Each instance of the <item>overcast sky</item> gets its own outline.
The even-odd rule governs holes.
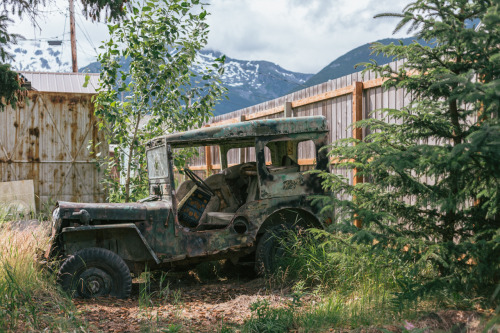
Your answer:
[[[363,44],[387,37],[407,37],[403,34],[391,35],[398,20],[385,18],[373,19],[374,14],[386,12],[400,12],[411,0],[211,0],[208,9],[211,14],[208,19],[211,31],[209,39],[208,48],[221,51],[229,57],[245,60],[267,60],[278,64],[288,70],[306,73],[315,73],[335,59],[352,49]],[[16,20],[9,30],[23,35],[29,40],[22,43],[34,43],[30,40],[61,39],[66,40],[60,47],[64,57],[70,58],[69,47],[69,37],[68,0],[56,0],[53,4],[44,7],[38,20],[39,27],[34,27],[29,20]],[[81,13],[80,0],[75,0],[76,14],[79,67],[83,67],[95,59],[100,43],[108,37],[106,26],[102,23],[93,23],[86,20]]]

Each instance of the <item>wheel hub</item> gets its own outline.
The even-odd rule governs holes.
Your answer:
[[[87,287],[90,292],[94,294],[99,293],[97,292],[101,289],[101,285],[103,284],[103,281],[98,277],[92,277],[91,279],[87,280]]]
[[[98,268],[89,268],[82,273],[80,277],[81,282],[79,291],[83,297],[97,297],[107,295],[110,293],[112,285],[112,280],[109,274],[102,270]]]

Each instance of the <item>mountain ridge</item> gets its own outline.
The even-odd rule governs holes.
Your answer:
[[[214,115],[220,115],[283,96],[290,90],[297,86],[301,86],[314,74],[307,74],[289,71],[274,63],[263,60],[258,61],[248,60],[239,60],[226,56],[225,69],[221,79],[223,83],[228,89],[227,95],[230,100],[224,99],[215,107]],[[195,70],[202,72],[204,67],[209,67],[214,60],[222,55],[222,52],[211,50],[202,50],[198,55],[199,66]],[[81,72],[99,72],[100,66],[99,62],[94,62],[78,70]],[[130,60],[121,58],[120,63],[123,71],[128,71]]]
[[[238,110],[283,96],[293,92],[356,72],[355,65],[372,59],[383,65],[393,59],[380,55],[372,55],[370,47],[374,43],[366,43],[351,50],[334,60],[315,74],[300,73],[287,70],[277,64],[264,60],[254,61],[236,59],[226,56],[225,72],[222,77],[223,84],[228,88],[228,99],[223,99],[215,108],[214,115],[219,115]],[[71,66],[70,61],[63,61],[60,51],[52,46],[38,43],[31,50],[18,45],[11,51],[15,58],[14,69],[36,71],[50,71],[71,72]],[[221,52],[213,50],[203,50],[198,54],[200,66],[197,70],[201,70],[203,66],[210,66],[214,59],[221,56]],[[401,42],[406,45],[412,42],[416,38],[411,37],[402,39],[388,38],[376,41],[385,44]],[[80,68],[79,72],[90,72],[97,73],[101,70],[99,62],[92,62],[86,66]],[[123,70],[128,71],[131,59],[120,59]]]
[[[340,56],[327,65],[317,73],[304,83],[304,87],[302,89],[326,82],[330,80],[354,73],[358,71],[355,67],[357,64],[373,60],[380,64],[385,64],[394,60],[389,57],[372,54],[371,46],[375,43],[381,43],[385,45],[392,43],[399,43],[400,41],[405,45],[411,44],[415,39],[415,37],[410,37],[401,39],[391,38],[387,38],[364,44],[353,49]],[[293,89],[288,93],[291,93],[301,89]],[[424,41],[419,40],[420,44]]]

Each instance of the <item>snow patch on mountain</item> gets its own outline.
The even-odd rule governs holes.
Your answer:
[[[284,95],[294,88],[300,88],[313,75],[288,71],[276,64],[265,61],[258,61],[240,60],[226,57],[223,74],[221,78],[222,84],[227,87],[229,100],[224,100],[219,103],[214,111],[215,114],[222,114],[264,102]],[[46,42],[26,42],[13,46],[10,51],[13,58],[10,62],[15,70],[42,72],[71,72],[71,51],[69,43],[63,41],[61,45],[50,45]],[[197,56],[193,70],[199,73],[203,73],[210,69],[214,69],[212,65],[216,59],[221,57],[222,53],[211,50],[203,50]],[[85,72],[100,72],[100,64],[95,61],[79,70]],[[122,59],[122,69],[128,71],[129,61]]]
[[[232,59],[227,57],[224,67],[225,69],[222,79],[223,83],[228,87],[240,87],[244,85],[250,86],[258,88],[265,84],[265,82],[271,75],[275,79],[279,79],[287,81],[291,84],[302,84],[312,75],[290,72],[280,67],[279,65],[264,61],[253,61]],[[198,66],[196,66],[196,70],[200,71],[214,63],[215,59],[223,55],[219,51],[203,50],[197,57]]]
[[[48,72],[71,72],[71,57],[69,45],[49,45],[46,41],[34,42],[26,42],[21,42],[17,45],[11,46],[9,52],[12,57],[12,59],[8,61],[11,65],[13,69],[23,71]]]

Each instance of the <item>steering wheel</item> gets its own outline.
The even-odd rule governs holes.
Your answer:
[[[245,176],[257,176],[256,166],[255,163],[249,162],[247,162],[240,167],[240,173]]]
[[[205,191],[212,196],[216,196],[214,192],[201,178],[188,168],[186,167],[184,170],[185,174],[200,188]]]

